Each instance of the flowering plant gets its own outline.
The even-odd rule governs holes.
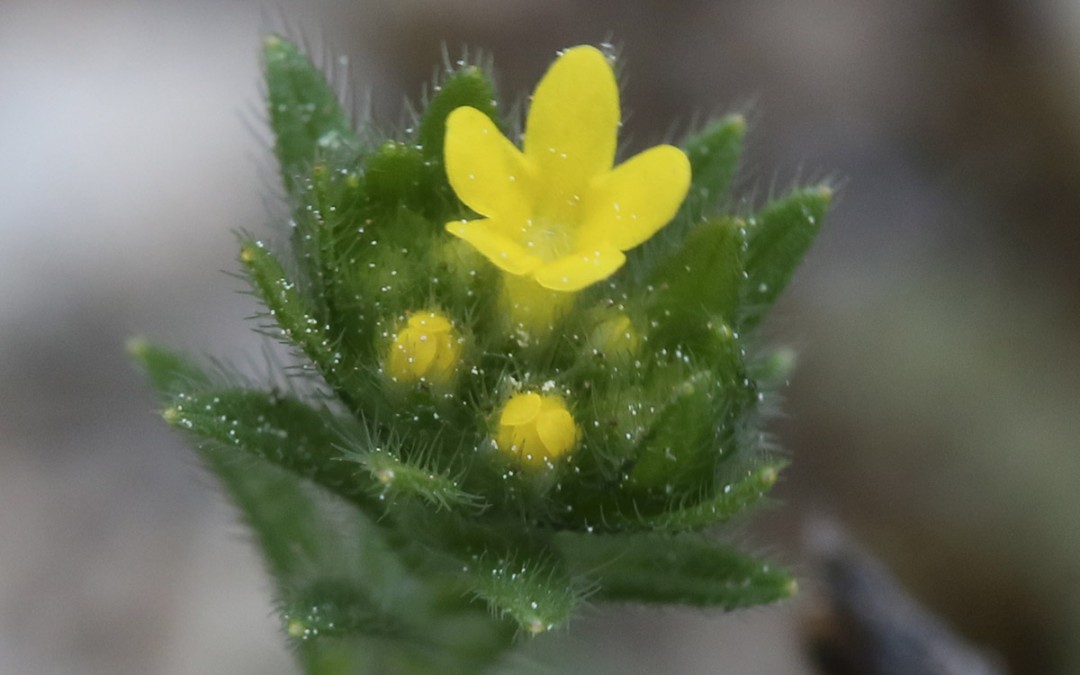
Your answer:
[[[208,374],[173,352],[136,340],[131,347],[163,398],[165,421],[186,431],[253,530],[274,582],[284,628],[306,672],[479,672],[495,665],[518,635],[540,634],[565,623],[586,602],[678,603],[730,609],[788,598],[796,586],[786,571],[723,544],[707,532],[758,502],[786,464],[760,427],[789,358],[752,348],[749,337],[785,285],[817,232],[831,194],[823,187],[796,190],[751,214],[720,214],[737,163],[745,124],[739,115],[713,122],[679,146],[659,145],[616,165],[618,90],[609,55],[587,46],[565,50],[551,67],[531,100],[521,149],[508,138],[485,69],[462,62],[445,73],[413,127],[393,139],[356,131],[321,75],[291,43],[273,36],[265,44],[270,120],[291,216],[287,247],[245,238],[239,259],[265,309],[263,330],[296,350],[300,374],[266,392]]]

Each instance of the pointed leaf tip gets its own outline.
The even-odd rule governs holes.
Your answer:
[[[667,536],[648,534],[631,535],[561,535],[559,540],[572,570],[594,580],[598,587],[597,596],[615,602],[674,603],[729,610],[788,599],[797,591],[797,584],[786,571],[700,536]]]
[[[280,165],[283,183],[289,192],[294,192],[297,187],[297,178],[321,153],[355,149],[359,144],[349,119],[325,77],[295,45],[280,36],[270,35],[264,39],[263,50],[265,76],[267,84],[267,109],[271,127],[275,136],[275,149]]]
[[[470,107],[482,113],[498,124],[494,99],[494,87],[487,75],[482,69],[474,65],[465,65],[451,72],[441,84],[436,87],[436,92],[427,105],[420,120],[417,138],[425,156],[441,165],[442,161],[447,118],[455,110],[462,107]]]
[[[203,388],[209,385],[210,379],[201,369],[179,354],[155,345],[144,338],[132,338],[127,345],[129,355],[147,375],[151,385],[162,400],[168,402],[182,390]]]
[[[708,124],[703,130],[686,141],[685,148],[691,163],[692,175],[691,187],[682,212],[692,221],[707,214],[720,205],[736,173],[741,155],[746,128],[746,119],[740,114],[732,114]]]
[[[832,189],[824,184],[794,191],[768,204],[756,215],[748,229],[748,242],[743,290],[743,301],[749,308],[743,319],[744,326],[752,326],[759,322],[787,286],[817,235],[833,195]]]

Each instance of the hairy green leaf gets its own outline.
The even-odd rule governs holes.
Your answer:
[[[649,282],[652,291],[647,300],[650,314],[658,323],[653,336],[666,346],[680,344],[696,350],[709,339],[702,335],[707,320],[731,321],[738,308],[743,279],[742,259],[745,246],[743,223],[735,218],[702,221],[691,230],[680,249],[654,269]]]
[[[320,484],[339,495],[369,508],[374,504],[371,496],[373,481],[365,472],[357,471],[355,465],[341,461],[342,454],[336,447],[342,438],[335,429],[340,423],[326,411],[314,409],[295,399],[253,390],[232,389],[178,395],[163,414],[167,422],[190,433],[198,439],[215,441],[223,445],[266,460]]]
[[[718,387],[715,375],[709,371],[703,371],[678,384],[663,403],[644,439],[642,453],[631,473],[631,484],[649,489],[682,494],[688,491],[693,492],[710,483],[715,465],[723,453],[720,443],[718,423],[728,405],[723,389]]]
[[[129,340],[127,344],[128,353],[146,373],[153,388],[160,398],[167,401],[181,393],[204,389],[211,386],[211,380],[204,372],[185,357],[173,351],[154,345],[144,338],[136,337]]]
[[[240,257],[256,292],[265,304],[277,326],[284,341],[298,347],[311,361],[337,395],[354,410],[359,409],[355,392],[363,389],[363,374],[329,336],[329,327],[318,320],[315,313],[299,292],[295,283],[288,278],[278,260],[259,242],[247,242],[242,247]]]
[[[387,141],[375,152],[367,158],[365,166],[366,187],[368,198],[375,209],[390,210],[405,206],[419,212],[423,211],[431,197],[425,190],[427,186],[425,160],[421,150],[415,146],[395,141]]]
[[[746,255],[743,301],[745,308],[742,325],[749,327],[757,324],[786,287],[817,235],[832,197],[832,190],[825,185],[798,190],[769,204],[747,223],[748,247]]]
[[[692,177],[691,186],[684,204],[682,216],[692,221],[710,213],[719,206],[726,194],[737,169],[742,150],[746,126],[745,118],[739,114],[732,114],[707,125],[703,130],[687,139],[684,148],[691,163]]]
[[[474,595],[486,602],[497,615],[510,618],[525,632],[535,635],[548,631],[565,623],[583,599],[581,593],[575,586],[560,561],[548,555],[532,555],[506,550],[488,549],[477,553],[463,563],[461,576],[464,582]]]
[[[771,461],[747,472],[742,478],[727,482],[716,490],[714,495],[686,506],[674,508],[642,519],[642,525],[649,528],[671,532],[686,530],[697,530],[727,521],[758,502],[774,485],[781,469],[785,466],[785,462]]]
[[[668,536],[651,534],[593,535],[562,533],[556,539],[573,572],[596,584],[598,599],[623,602],[674,603],[723,608],[727,610],[771,602],[793,596],[797,588],[795,582],[785,571],[697,535]]]
[[[418,140],[424,155],[436,161],[441,167],[446,124],[446,119],[452,111],[459,107],[466,106],[476,108],[498,123],[494,95],[494,87],[485,72],[477,65],[464,65],[450,73],[442,83],[436,87],[436,91],[428,103],[421,118],[418,133]]]
[[[311,166],[320,152],[329,153],[358,147],[358,141],[348,118],[324,76],[296,46],[279,36],[272,35],[266,38],[263,51],[270,123],[275,135],[275,150],[280,166],[283,182],[290,195],[295,190],[297,178]]]
[[[297,640],[306,640],[362,634],[386,637],[405,637],[410,631],[398,617],[383,610],[375,599],[364,589],[357,586],[354,581],[329,578],[318,578],[313,583],[289,591],[288,597],[281,600],[279,610],[288,636]]]
[[[408,460],[403,459],[394,452],[386,449],[375,448],[360,452],[346,452],[344,459],[360,465],[373,481],[380,498],[416,497],[437,508],[458,508],[477,512],[485,506],[483,498],[463,490],[459,480],[433,467],[430,458],[420,457]]]

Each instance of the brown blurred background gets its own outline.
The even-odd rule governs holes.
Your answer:
[[[768,327],[769,337],[798,347],[801,361],[774,429],[795,461],[777,492],[787,506],[760,515],[739,534],[803,571],[812,596],[815,584],[801,552],[802,517],[817,512],[843,521],[923,601],[971,641],[1001,653],[1014,673],[1080,673],[1080,105],[1080,2],[1064,0],[736,1],[493,0],[247,1],[0,0],[0,600],[0,674],[291,673],[267,597],[268,586],[241,528],[182,443],[155,416],[151,395],[122,352],[125,337],[140,332],[183,348],[260,362],[259,345],[242,318],[254,309],[234,278],[234,228],[259,228],[277,212],[259,96],[258,38],[267,29],[304,37],[324,60],[344,53],[355,102],[387,126],[400,123],[404,98],[416,99],[446,48],[479,47],[494,55],[504,99],[525,95],[561,46],[610,40],[621,48],[630,148],[677,136],[696,120],[733,109],[748,112],[752,130],[738,194],[753,202],[796,183],[827,177],[843,185],[826,229]],[[805,601],[739,614],[604,608],[585,617],[566,635],[537,639],[506,672],[809,674],[798,635]]]

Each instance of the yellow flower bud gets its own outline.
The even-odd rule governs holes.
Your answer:
[[[574,298],[573,294],[561,293],[544,288],[530,278],[524,277],[504,276],[503,283],[501,309],[510,322],[510,329],[516,334],[542,340],[550,336],[557,324],[573,305]]]
[[[579,431],[562,398],[555,395],[544,395],[530,392],[514,394],[506,403],[500,413],[495,441],[501,451],[513,455],[523,464],[534,467],[540,467],[548,464],[571,451],[578,441]]]
[[[598,323],[592,331],[589,337],[589,343],[592,348],[600,352],[610,359],[617,361],[637,354],[639,346],[639,336],[629,317],[625,314],[619,313]]]
[[[408,319],[406,326],[397,333],[390,348],[385,365],[385,372],[394,382],[410,385],[420,381],[436,386],[448,384],[453,378],[460,359],[461,345],[450,321],[443,315],[429,311],[413,313]]]

